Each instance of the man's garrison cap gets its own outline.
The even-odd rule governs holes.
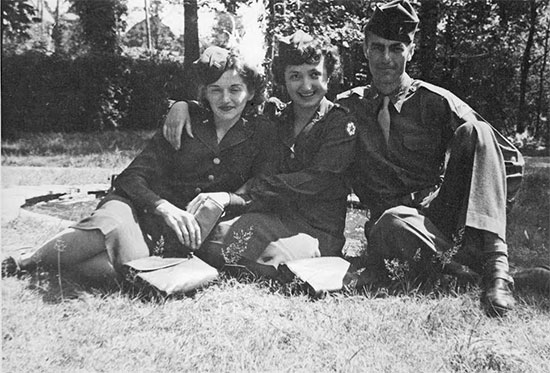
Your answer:
[[[365,34],[369,31],[377,35],[386,39],[400,41],[408,44],[412,42],[419,22],[419,19],[411,4],[406,0],[395,0],[388,3],[376,6],[375,10],[365,28]]]

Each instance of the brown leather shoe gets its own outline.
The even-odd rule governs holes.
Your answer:
[[[515,300],[509,286],[508,281],[501,278],[494,278],[494,279],[487,281],[482,295],[481,301],[485,308],[487,315],[493,317],[504,317],[508,311],[512,310],[515,304]]]

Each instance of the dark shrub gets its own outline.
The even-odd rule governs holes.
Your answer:
[[[160,119],[167,109],[167,98],[180,99],[195,98],[195,93],[188,90],[191,85],[183,70],[183,64],[167,61],[137,60],[115,55],[92,54],[72,59],[56,55],[48,56],[34,51],[22,55],[2,56],[2,135],[10,138],[21,132],[54,132],[94,131],[117,128],[152,128],[157,126]]]

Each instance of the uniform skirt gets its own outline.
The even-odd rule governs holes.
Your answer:
[[[341,256],[344,238],[340,239],[314,228],[299,218],[275,213],[248,213],[229,220],[222,221],[217,225],[196,254],[211,265],[220,268],[229,265],[242,265],[260,274],[274,277],[279,264],[299,259],[323,256]]]
[[[105,245],[109,258],[115,269],[119,270],[122,265],[132,260],[149,256],[150,252],[137,218],[136,212],[130,203],[116,199],[111,199],[99,205],[97,209],[88,217],[73,225],[72,228],[82,230],[93,230],[98,229],[105,237]]]

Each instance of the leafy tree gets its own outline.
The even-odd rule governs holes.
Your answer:
[[[513,133],[521,120],[520,116],[525,115],[524,121],[528,123],[534,120],[534,96],[537,79],[536,74],[529,72],[529,68],[539,70],[544,64],[540,61],[543,48],[543,31],[546,27],[541,27],[541,17],[544,1],[537,0],[533,1],[538,9],[536,18],[530,11],[530,1],[490,0],[486,1],[466,0],[421,0],[418,8],[421,21],[417,49],[411,68],[423,79],[450,89],[473,106],[498,128],[508,133]],[[522,83],[525,88],[525,99],[523,109],[519,110]],[[548,103],[542,105],[541,111],[548,113]],[[532,32],[532,44],[529,48],[529,36]],[[531,61],[528,66],[524,61]]]
[[[96,0],[92,1],[84,0],[72,0],[73,4],[73,10],[79,15],[84,39],[92,51],[101,53],[114,54],[120,51],[118,39],[118,31],[125,29],[125,24],[121,17],[127,12],[126,0]]]
[[[37,47],[41,48],[44,44],[42,38],[33,31],[34,19],[36,12],[35,8],[28,2],[20,0],[2,0],[1,4],[2,8],[2,55],[10,55],[19,53]]]
[[[171,50],[177,50],[176,39],[170,28],[163,23],[157,15],[153,15],[150,19],[150,29],[151,29],[153,48],[160,50],[164,49]],[[145,19],[133,26],[126,34],[124,38],[124,43],[130,47],[147,47]]]
[[[366,83],[368,78],[368,70],[366,62],[363,56],[362,47],[363,37],[362,28],[364,21],[372,12],[371,1],[365,0],[351,2],[342,0],[298,1],[282,1],[270,0],[269,5],[270,14],[268,25],[268,46],[275,46],[277,37],[289,35],[299,29],[315,34],[328,36],[339,49],[344,70],[341,82],[333,82],[328,96],[332,96],[343,89]],[[281,95],[281,87],[273,87],[276,95]],[[276,51],[271,49],[268,53],[268,63],[271,58]]]
[[[421,21],[415,56],[408,68],[412,75],[449,89],[466,101],[498,128],[509,134],[528,128],[540,138],[549,138],[550,81],[547,77],[550,6],[547,0],[512,1],[508,0],[416,0],[412,3],[417,9]],[[264,0],[266,12],[259,21],[265,26],[267,71],[275,51],[276,39],[300,29],[319,35],[327,35],[339,48],[344,70],[340,86],[332,86],[330,94],[355,86],[368,83],[370,79],[367,62],[362,53],[363,32],[362,28],[379,0]],[[90,50],[112,54],[118,51],[117,32],[122,29],[121,17],[126,8],[126,0],[70,0],[79,16],[84,41]],[[236,13],[241,5],[255,3],[259,0],[150,0],[153,16],[166,1],[185,7],[185,35],[177,42],[184,46],[186,67],[199,56],[198,24],[198,7],[207,6],[212,9]],[[3,41],[7,36],[33,34],[28,26],[32,20],[32,10],[25,1],[2,0],[3,22]],[[239,33],[243,27],[238,18],[226,28],[221,15],[217,33],[230,32]],[[123,94],[107,94],[113,86],[109,77],[105,77],[105,90],[99,89],[105,100],[102,110],[109,112],[107,101],[112,97],[122,97]],[[63,49],[68,53],[83,53],[82,45],[76,43],[73,47]],[[63,34],[75,26],[61,21],[57,25]],[[221,38],[215,42],[222,45],[226,40]],[[276,86],[273,93],[281,94]],[[116,113],[112,110],[110,116],[114,118]]]
[[[72,10],[79,16],[83,39],[89,49],[88,61],[93,61],[98,71],[97,75],[92,75],[89,80],[89,96],[92,103],[89,107],[90,119],[93,123],[93,128],[102,129],[112,129],[118,125],[119,107],[126,97],[118,79],[121,70],[125,69],[116,57],[120,50],[118,32],[126,27],[121,17],[127,12],[126,0],[96,0],[92,1],[82,0],[72,0]],[[110,69],[104,69],[105,65],[110,66]]]
[[[26,1],[22,0],[2,0],[1,4],[2,14],[2,36],[6,38],[11,38],[15,37],[28,38],[29,36],[27,32],[33,22],[32,18],[35,14],[35,10],[33,6]]]
[[[529,12],[528,19],[529,27],[527,39],[523,53],[520,74],[520,79],[518,113],[518,119],[516,129],[518,133],[523,133],[527,125],[528,119],[526,103],[526,93],[528,76],[532,63],[531,56],[537,24],[537,9],[539,5],[535,0],[529,0]]]
[[[436,58],[437,34],[437,30],[440,14],[440,2],[437,0],[421,0],[421,4],[419,10],[419,18],[421,19],[422,25],[421,31],[419,35],[418,47],[415,54],[419,64],[419,78],[425,80],[430,80],[433,66],[432,63]]]
[[[52,38],[55,44],[55,53],[67,56],[76,57],[84,55],[86,51],[85,45],[83,44],[82,27],[78,20],[63,19],[65,18],[60,17],[54,26],[52,32]]]

